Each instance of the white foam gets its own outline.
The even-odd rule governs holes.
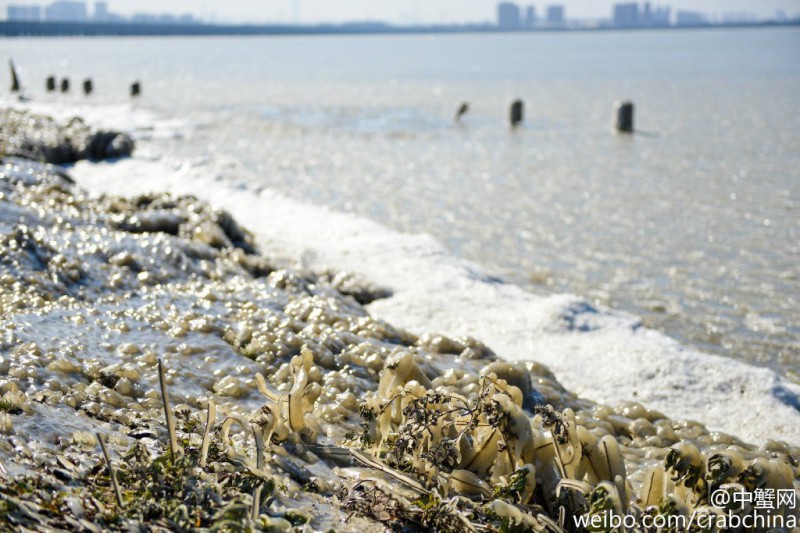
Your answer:
[[[800,387],[768,369],[686,348],[661,333],[641,328],[636,317],[593,307],[585,300],[571,295],[536,296],[515,286],[498,283],[490,278],[480,266],[453,256],[431,236],[402,234],[365,219],[292,200],[271,190],[255,190],[220,178],[212,160],[190,163],[152,155],[159,151],[146,146],[134,158],[114,163],[79,163],[72,172],[79,184],[97,193],[132,194],[155,191],[192,194],[230,211],[238,221],[256,233],[262,248],[302,258],[313,266],[353,270],[394,291],[393,297],[370,304],[371,314],[418,333],[436,331],[452,336],[469,335],[481,339],[506,359],[537,360],[549,366],[564,385],[586,398],[612,405],[628,400],[641,402],[674,418],[699,420],[713,430],[723,431],[760,445],[770,438],[800,445]],[[114,116],[118,127],[131,129],[153,118],[130,107]],[[104,113],[72,109],[95,121]]]
[[[23,101],[5,96],[0,98],[0,108],[25,110],[38,114],[50,116],[62,123],[67,122],[73,118],[79,117],[96,129],[107,129],[128,132],[141,139],[157,139],[180,136],[182,131],[186,129],[188,121],[177,119],[165,120],[133,103],[100,106],[89,103],[74,103],[69,105],[57,102],[37,101]]]
[[[585,300],[571,295],[537,296],[512,285],[500,284],[488,277],[479,266],[453,256],[430,236],[401,234],[371,221],[296,201],[270,190],[258,191],[215,178],[208,168],[134,158],[114,164],[78,164],[73,173],[79,183],[92,191],[125,194],[164,190],[180,194],[193,194],[232,212],[241,223],[256,233],[262,247],[301,257],[318,267],[332,267],[360,272],[371,280],[394,290],[394,296],[371,304],[372,314],[415,332],[436,331],[452,336],[471,335],[482,340],[507,359],[534,359],[549,366],[563,384],[586,398],[611,405],[633,399],[675,418],[700,420],[713,430],[724,431],[759,445],[769,439],[800,443],[800,412],[797,407],[800,388],[771,370],[685,348],[663,334],[640,327],[638,320],[628,315],[594,308]]]

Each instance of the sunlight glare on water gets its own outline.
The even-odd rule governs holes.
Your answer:
[[[44,95],[44,77],[69,70],[76,77],[94,75],[97,103],[123,102],[129,81],[142,78],[145,94],[139,105],[190,123],[188,139],[144,141],[155,153],[186,158],[216,157],[231,162],[225,177],[275,188],[291,196],[364,215],[403,231],[432,233],[455,253],[480,262],[504,278],[540,293],[572,292],[643,317],[647,324],[701,349],[778,368],[800,380],[800,187],[800,62],[800,30],[764,29],[492,35],[266,38],[80,39],[17,40],[4,43],[19,65],[34,97],[82,100],[79,95],[51,97]],[[628,136],[609,131],[614,101],[629,98],[636,104],[636,134]],[[507,105],[516,97],[526,101],[526,124],[512,133],[505,124]],[[454,125],[452,115],[463,100],[471,107],[461,125]]]

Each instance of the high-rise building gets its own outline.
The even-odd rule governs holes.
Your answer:
[[[59,22],[84,22],[87,18],[87,11],[85,2],[69,1],[58,1],[53,3],[45,8],[45,20]]]
[[[107,2],[103,1],[96,1],[95,4],[94,15],[94,19],[100,21],[105,21],[109,19],[109,13],[107,5]]]
[[[708,20],[703,13],[694,11],[677,11],[677,26],[700,26],[708,24]]]
[[[655,26],[664,27],[670,25],[670,21],[671,9],[668,7],[655,7],[652,12],[650,21],[650,25]]]
[[[536,15],[536,9],[534,5],[529,5],[526,9],[526,17],[525,22],[527,27],[533,27],[536,23],[537,18]]]
[[[639,23],[639,9],[637,3],[627,3],[623,4],[615,4],[613,10],[613,16],[614,26],[619,27],[636,27]]]
[[[158,16],[152,13],[136,12],[131,17],[131,22],[138,24],[154,24],[158,22]]]
[[[38,5],[7,5],[7,21],[41,22],[41,7]]]
[[[613,10],[613,20],[614,26],[623,28],[640,27],[664,27],[670,25],[670,7],[652,6],[650,2],[645,2],[641,8],[637,3],[627,3],[615,4]]]
[[[178,18],[178,22],[181,24],[187,24],[192,25],[201,23],[201,21],[190,14],[183,14]]]
[[[647,26],[651,25],[652,21],[652,13],[651,6],[650,2],[645,2],[642,12],[640,14],[640,24]]]
[[[498,5],[498,27],[505,29],[516,29],[521,26],[520,9],[517,4],[510,2],[503,2]]]
[[[547,7],[547,19],[548,23],[556,25],[564,24],[565,20],[564,7],[561,5],[551,5]]]

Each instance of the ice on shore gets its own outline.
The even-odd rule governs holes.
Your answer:
[[[123,474],[126,511],[93,513],[88,523],[125,531],[142,525],[215,524],[231,505],[256,514],[262,526],[287,528],[299,511],[319,530],[376,531],[387,518],[374,506],[400,505],[399,520],[424,525],[443,520],[499,523],[499,517],[551,524],[559,511],[540,510],[569,480],[600,494],[612,490],[625,505],[649,505],[637,495],[659,472],[679,475],[683,464],[712,466],[729,456],[751,476],[766,476],[770,487],[790,488],[795,484],[798,448],[771,441],[758,448],[690,421],[674,420],[639,403],[627,402],[614,408],[589,401],[564,388],[542,363],[508,364],[477,339],[408,332],[367,313],[392,314],[426,333],[429,324],[496,336],[498,343],[522,327],[542,345],[521,345],[508,358],[531,359],[531,353],[559,348],[580,354],[581,339],[594,339],[587,347],[627,354],[640,343],[638,355],[656,353],[664,338],[641,329],[633,318],[594,309],[574,296],[537,298],[482,274],[479,268],[451,257],[429,237],[396,235],[375,224],[306,206],[241,187],[214,187],[199,170],[166,171],[158,160],[77,167],[81,182],[129,191],[129,196],[87,194],[54,167],[12,159],[0,168],[0,483],[12,488],[0,494],[11,510],[0,522],[24,526],[73,524],[85,517],[80,507],[46,511],[41,491],[25,493],[26,482],[45,487],[52,499],[76,498],[95,508],[113,498],[99,471],[98,436],[104,434]],[[257,239],[230,214],[191,195],[141,194],[115,180],[144,172],[163,171],[168,189],[195,177],[194,186],[215,191],[215,205],[230,205],[264,232]],[[377,285],[350,273],[289,268],[285,254],[304,257],[303,265],[363,264]],[[227,422],[211,426],[209,464],[197,468],[206,408],[213,400]],[[526,480],[525,513],[499,494],[521,474]],[[167,463],[179,480],[154,494],[149,471]],[[178,437],[166,435],[160,380],[170,391]],[[421,518],[415,499],[428,495],[438,505]],[[689,504],[707,491],[703,476],[684,500]],[[328,237],[350,245],[351,256],[319,241]],[[184,448],[186,460],[176,460],[167,441]],[[172,509],[190,501],[191,519]],[[498,517],[469,514],[488,505]],[[666,494],[678,489],[672,480],[662,487]],[[507,306],[494,314],[490,305],[503,301]],[[269,233],[257,224],[266,220],[274,225]],[[724,473],[723,479],[738,479],[736,469]],[[607,389],[586,387],[585,397]],[[476,325],[482,319],[498,330]],[[441,499],[454,494],[476,498]]]
[[[660,333],[643,328],[635,317],[596,307],[580,297],[569,295],[537,296],[492,278],[480,266],[453,256],[430,236],[401,234],[368,220],[292,200],[271,190],[258,190],[219,179],[212,164],[195,167],[166,159],[148,160],[136,158],[113,165],[79,163],[73,173],[79,183],[93,192],[128,194],[164,189],[179,194],[192,194],[229,210],[254,233],[259,243],[280,249],[288,256],[303,257],[310,266],[352,270],[391,290],[394,295],[369,305],[370,313],[412,331],[437,331],[452,336],[469,334],[484,341],[502,357],[511,360],[536,360],[549,366],[566,387],[591,400],[612,405],[632,400],[663,412],[673,418],[698,420],[712,429],[729,433],[759,445],[771,439],[800,443],[800,387],[769,370],[687,348]]]
[[[367,308],[376,316],[412,331],[437,331],[452,336],[468,334],[483,340],[502,357],[512,360],[536,360],[548,365],[568,388],[589,399],[611,405],[630,400],[637,401],[674,417],[698,420],[714,430],[728,432],[757,444],[774,438],[800,444],[800,386],[769,370],[683,346],[661,333],[643,328],[636,317],[606,309],[599,309],[578,295],[538,296],[491,278],[481,266],[455,257],[430,236],[401,234],[368,220],[293,200],[273,191],[257,189],[223,178],[223,162],[208,160],[189,162],[172,158],[159,149],[159,138],[181,135],[185,125],[160,121],[154,115],[132,106],[66,108],[43,103],[32,110],[64,118],[80,112],[95,127],[115,127],[137,132],[140,150],[134,158],[111,164],[79,163],[70,171],[79,184],[94,193],[130,194],[157,191],[191,194],[230,211],[239,222],[254,232],[258,243],[283,252],[286,257],[302,257],[308,266],[352,271],[391,291],[393,296],[374,302]]]

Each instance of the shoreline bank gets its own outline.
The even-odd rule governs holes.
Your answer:
[[[635,318],[594,308],[576,296],[536,297],[487,277],[478,266],[452,257],[430,237],[397,234],[375,223],[288,200],[277,194],[218,182],[207,167],[180,166],[135,157],[111,163],[78,163],[68,170],[79,186],[72,186],[50,168],[15,160],[3,166],[0,226],[3,231],[4,367],[3,462],[42,476],[62,496],[84,497],[88,487],[103,488],[103,503],[124,522],[102,511],[87,514],[108,527],[127,527],[134,518],[114,508],[111,478],[103,474],[94,431],[108,432],[114,453],[138,453],[137,440],[156,458],[168,455],[156,364],[162,358],[188,464],[181,472],[167,471],[190,486],[213,487],[233,472],[244,470],[230,503],[245,507],[227,518],[244,522],[258,487],[280,504],[254,505],[262,527],[291,525],[298,509],[317,519],[316,528],[339,524],[352,511],[370,519],[351,528],[376,528],[386,507],[402,500],[367,501],[365,495],[410,491],[407,513],[393,506],[402,521],[433,520],[431,509],[457,524],[549,524],[559,507],[550,500],[561,479],[584,481],[626,507],[649,504],[641,489],[661,475],[660,496],[701,492],[695,472],[682,481],[668,481],[665,474],[681,479],[683,464],[703,465],[702,478],[718,474],[709,466],[729,454],[742,465],[722,474],[725,480],[748,482],[752,468],[764,468],[770,488],[796,489],[798,456],[791,409],[792,385],[745,365],[693,352],[656,333],[643,330]],[[706,412],[761,447],[652,410],[655,402],[683,410],[736,397],[740,404],[706,406]],[[473,433],[441,433],[442,439],[398,449],[395,444],[415,435],[413,413],[432,415],[451,431],[476,415],[481,421]],[[129,512],[153,503],[135,493],[157,459],[140,458],[142,477],[116,459]],[[243,431],[214,425],[210,467],[197,469],[210,399]],[[20,500],[39,506],[34,512],[57,522],[74,511],[43,509],[36,492],[11,495],[0,495],[19,520]],[[616,466],[591,475],[567,456],[588,460],[601,441],[620,450],[604,456]],[[613,408],[580,398],[612,393],[626,384],[637,387],[636,400]],[[342,449],[350,457],[374,453],[373,463],[338,471],[329,455]],[[470,497],[448,511],[448,500],[429,499],[432,508],[409,503],[434,491]],[[453,460],[415,452],[449,444],[462,446]],[[540,490],[502,492],[530,474]],[[336,479],[341,487],[318,485],[315,497],[302,492],[314,479]],[[171,507],[158,511],[168,528],[175,523]],[[587,380],[576,396],[567,381]],[[368,293],[363,307],[350,296]],[[304,264],[302,269],[285,267],[286,260]],[[551,507],[549,512],[537,512],[531,503]],[[604,356],[607,373],[595,370]],[[495,426],[502,439],[482,429]],[[772,441],[779,435],[796,447]],[[343,493],[340,508],[330,496]],[[668,366],[653,371],[654,359]],[[200,514],[203,525],[216,517]],[[269,251],[267,257],[246,248]],[[513,450],[510,460],[500,450]]]
[[[372,314],[410,330],[434,330],[454,337],[469,333],[487,342],[501,357],[511,360],[537,360],[549,366],[568,388],[593,400],[612,405],[633,399],[677,418],[699,420],[715,430],[736,433],[755,443],[776,434],[791,441],[800,442],[800,387],[772,370],[693,350],[660,333],[642,327],[637,317],[596,307],[587,300],[573,295],[536,296],[515,286],[497,282],[478,265],[452,256],[434,239],[426,235],[404,235],[362,218],[289,199],[277,192],[217,181],[207,167],[176,166],[158,161],[137,161],[133,159],[115,165],[119,178],[108,180],[107,166],[80,163],[73,172],[79,184],[105,194],[121,189],[136,194],[156,188],[178,194],[208,191],[200,196],[237,213],[237,217],[254,230],[260,241],[283,250],[287,256],[301,257],[308,266],[356,271],[394,292],[393,296],[367,306]],[[764,411],[777,414],[772,419],[763,418]]]
[[[452,256],[439,242],[427,235],[401,234],[372,221],[287,198],[280,193],[222,180],[224,162],[204,161],[197,163],[173,160],[147,152],[147,146],[133,158],[106,163],[79,162],[70,169],[72,177],[92,194],[146,194],[152,192],[195,195],[232,213],[253,231],[259,243],[267,249],[279,249],[286,258],[301,258],[299,264],[319,270],[356,271],[393,294],[368,306],[369,313],[412,331],[435,331],[454,337],[469,335],[482,339],[506,360],[538,361],[549,366],[569,389],[596,402],[614,405],[633,399],[676,418],[697,420],[716,430],[735,434],[757,444],[774,437],[800,443],[800,386],[770,370],[688,348],[662,334],[642,327],[638,317],[595,306],[583,297],[565,294],[539,296],[493,278],[480,265]],[[151,130],[154,117],[131,106],[114,106],[108,117],[102,110],[85,108],[87,124],[107,130],[115,123],[130,131],[143,130],[156,139],[170,133]],[[69,110],[55,105],[32,105],[38,114],[50,110],[62,121],[69,121]],[[765,420],[761,412],[776,413],[775,419]],[[168,122],[167,131],[177,126]]]

